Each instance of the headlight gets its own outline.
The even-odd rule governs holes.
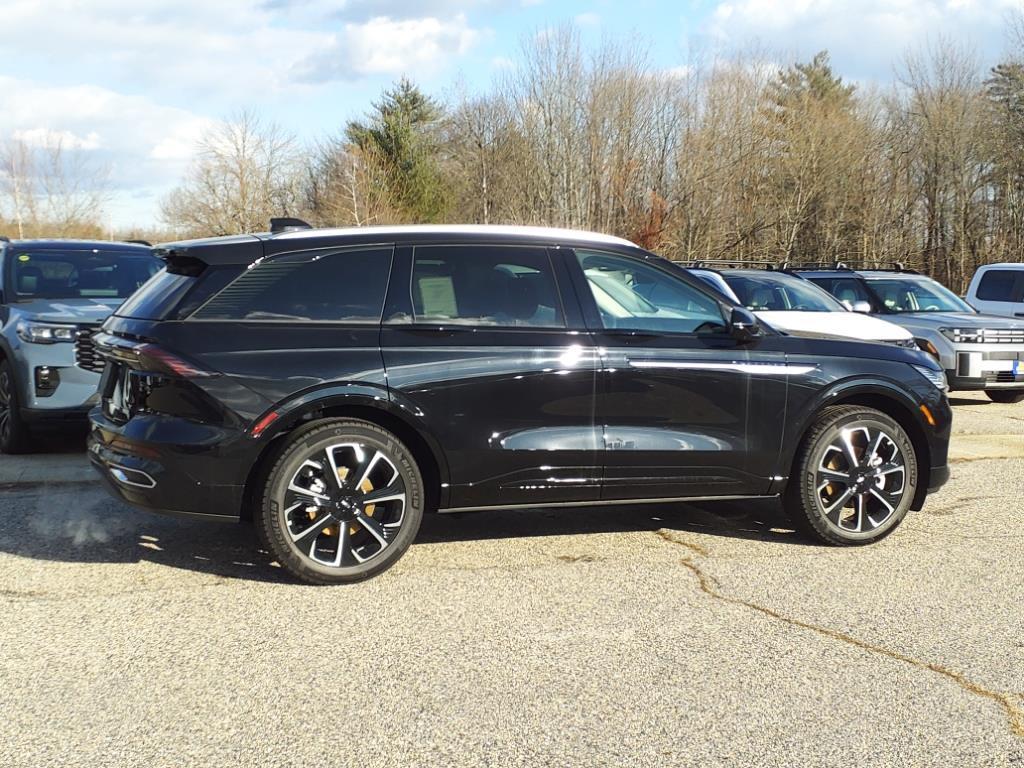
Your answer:
[[[18,335],[23,341],[31,343],[49,344],[61,342],[74,342],[78,330],[76,326],[61,325],[23,321],[18,323],[16,330]]]
[[[918,345],[916,341],[912,338],[908,339],[902,339],[896,340],[892,343],[899,347],[911,349],[918,349]]]
[[[940,370],[936,370],[922,366],[912,365],[913,368],[925,378],[929,380],[935,387],[944,392],[948,390],[948,383],[944,371]]]
[[[930,340],[924,339],[916,339],[915,341],[918,348],[934,357],[937,361],[940,360],[940,354],[938,350]]]
[[[985,341],[985,329],[940,328],[939,331],[945,336],[956,343],[981,343]]]

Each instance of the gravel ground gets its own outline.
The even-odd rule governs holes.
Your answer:
[[[1024,493],[1024,406],[998,406],[979,398],[957,398],[953,480],[892,537],[873,547],[845,550],[817,546],[791,532],[773,504],[731,504],[482,514],[428,519],[416,544],[394,570],[352,588],[315,588],[293,584],[260,552],[249,528],[184,522],[122,508],[91,483],[7,486],[0,499],[0,765],[299,766],[737,765],[1024,766],[1024,562],[1018,506]],[[51,459],[35,456],[35,470]]]

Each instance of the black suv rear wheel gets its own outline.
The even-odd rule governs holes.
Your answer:
[[[7,360],[3,360],[0,364],[0,452],[8,454],[16,454],[28,452],[31,448],[31,438],[29,429],[21,417],[17,386],[13,368]]]
[[[1017,390],[984,390],[989,399],[996,403],[1013,404],[1024,402],[1024,392]]]
[[[805,437],[799,450],[785,499],[786,510],[795,523],[807,533],[824,542],[837,545],[857,545],[870,543],[885,537],[898,526],[907,513],[915,495],[918,479],[918,465],[913,445],[904,429],[890,417],[874,409],[858,406],[835,406],[823,410]]]
[[[339,584],[367,579],[389,568],[404,554],[416,536],[422,518],[424,501],[423,479],[410,451],[395,435],[371,423],[358,420],[340,419],[326,421],[291,438],[268,474],[257,522],[260,534],[270,550],[286,570],[303,581],[318,584]]]

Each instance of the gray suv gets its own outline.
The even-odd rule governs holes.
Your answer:
[[[31,450],[33,425],[86,420],[87,412],[98,401],[97,390],[104,363],[94,351],[91,338],[95,329],[131,294],[164,266],[144,244],[97,241],[57,240],[11,240],[0,237],[0,452],[15,453]]]
[[[872,313],[913,333],[919,347],[933,356],[946,372],[950,391],[983,390],[992,401],[1004,403],[1024,402],[1024,321],[992,315],[981,314],[937,281],[911,270],[854,270],[839,267],[830,269],[795,269],[791,272],[820,286],[841,300],[855,306],[866,302]]]

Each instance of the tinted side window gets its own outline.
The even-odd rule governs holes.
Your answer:
[[[415,248],[411,292],[416,322],[440,322],[505,327],[564,327],[565,323],[554,276],[547,250],[542,247],[496,246],[422,246]]]
[[[271,320],[325,321],[374,324],[380,321],[393,252],[390,247],[290,254],[262,263],[246,271],[196,312],[193,317],[197,319]]]
[[[983,275],[977,290],[977,298],[981,300],[1008,302],[1024,302],[1024,270],[988,270]]]
[[[587,280],[605,328],[686,333],[721,331],[725,329],[724,319],[718,302],[677,277],[635,259],[617,255],[577,250],[576,254]]]

